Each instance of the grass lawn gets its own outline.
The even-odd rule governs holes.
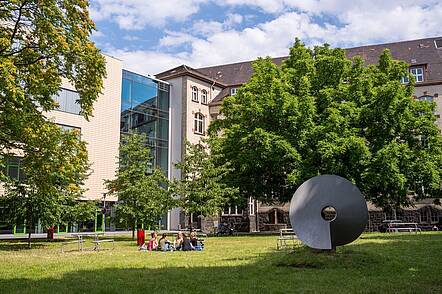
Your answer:
[[[250,236],[207,238],[204,252],[138,252],[134,241],[127,238],[117,238],[114,250],[95,252],[60,252],[60,243],[36,242],[32,250],[25,249],[25,243],[0,241],[0,293],[318,293],[442,293],[442,233],[423,233],[418,235],[412,234],[365,234],[352,244],[339,248],[335,254],[315,253],[301,246],[294,251],[276,251],[276,236]]]

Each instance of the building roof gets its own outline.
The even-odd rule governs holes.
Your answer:
[[[390,49],[394,59],[403,60],[411,65],[428,65],[428,74],[426,77],[426,82],[442,82],[442,47],[436,49],[435,40],[442,39],[442,37],[430,38],[390,43],[374,45],[363,46],[345,49],[348,57],[351,58],[358,55],[362,57],[367,64],[377,64],[380,56],[385,49]],[[211,77],[218,77],[219,81],[227,85],[240,85],[246,83],[250,78],[252,74],[252,61],[251,61],[207,67],[196,69],[201,73]],[[273,58],[275,64],[280,65],[289,56]]]
[[[384,49],[389,49],[391,52],[394,59],[401,60],[411,65],[427,65],[427,73],[425,77],[425,82],[427,83],[442,82],[442,47],[436,48],[436,40],[442,40],[442,37],[436,37],[434,38],[430,38],[406,41],[383,44],[357,47],[345,49],[349,58],[351,58],[358,55],[362,57],[367,64],[377,64],[380,56]]]
[[[184,76],[192,76],[199,79],[218,86],[223,88],[227,87],[225,86],[227,85],[215,79],[213,79],[198,70],[195,69],[186,65],[181,65],[179,66],[171,69],[157,74],[155,76],[156,78],[164,80],[169,80],[177,77]]]
[[[241,85],[247,82],[250,78],[253,72],[252,65],[252,61],[242,62],[215,66],[200,68],[196,69],[200,72],[209,77],[216,78],[221,82],[227,85],[235,86],[236,85]],[[277,58],[272,58],[275,64],[279,65],[288,57],[279,57]]]

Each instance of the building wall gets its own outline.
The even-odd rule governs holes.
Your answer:
[[[185,116],[185,109],[182,104],[186,102],[183,98],[183,77],[178,77],[167,81],[170,85],[170,122],[169,129],[170,127],[169,152],[169,179],[179,179],[181,176],[180,170],[175,168],[175,163],[180,162],[182,159],[183,132],[184,132],[182,123]],[[181,209],[179,208],[173,208],[169,214],[169,229],[176,230],[179,228],[180,220],[179,221]]]
[[[440,130],[442,130],[442,121],[441,117],[442,113],[442,97],[438,95],[442,95],[442,84],[437,85],[421,86],[416,86],[414,90],[414,95],[418,98],[425,95],[433,96],[433,100],[436,104],[435,114],[437,117],[437,124]]]
[[[202,90],[206,90],[208,97],[208,103],[219,94],[222,88],[216,87],[212,90],[212,86],[210,83],[204,82],[192,77],[186,77],[186,88],[187,92],[186,99],[187,104],[186,111],[186,130],[185,137],[190,143],[195,144],[199,143],[201,139],[207,137],[204,135],[195,134],[194,127],[194,117],[195,113],[199,112],[203,114],[205,119],[204,130],[207,135],[207,131],[210,121],[209,106],[201,103],[201,94]],[[199,100],[198,102],[192,101],[192,89],[195,85],[198,88]]]
[[[122,70],[122,65],[121,61],[105,55],[107,76],[104,82],[104,87],[96,102],[94,104],[93,116],[87,121],[83,116],[59,111],[53,111],[47,114],[49,118],[53,119],[55,123],[81,128],[81,138],[88,143],[87,147],[89,160],[91,164],[92,173],[86,181],[84,186],[87,190],[84,194],[84,198],[88,200],[101,200],[106,190],[103,181],[106,179],[113,179],[115,175],[120,136],[120,109]],[[75,91],[75,88],[64,80],[62,87],[68,89]],[[114,201],[117,199],[108,197],[106,200]]]

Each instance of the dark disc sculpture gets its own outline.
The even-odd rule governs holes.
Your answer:
[[[359,237],[364,230],[368,220],[368,211],[366,202],[360,191],[353,183],[342,177],[334,175],[320,175],[312,178],[303,183],[297,190],[291,200],[289,214],[292,227],[299,239],[305,244],[311,248],[329,250],[350,243]]]

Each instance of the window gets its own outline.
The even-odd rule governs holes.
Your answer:
[[[198,134],[204,134],[204,118],[203,114],[198,112],[194,116],[194,132]]]
[[[203,104],[207,104],[207,92],[206,90],[202,90],[201,93],[201,103]]]
[[[17,157],[12,157],[7,160],[5,168],[5,174],[11,179],[22,181],[22,180],[26,179],[24,172],[23,173],[21,158]]]
[[[424,80],[424,71],[423,67],[414,67],[410,68],[410,73],[415,77],[415,81],[418,82],[423,82]]]
[[[431,211],[430,209],[430,218],[432,223],[438,223],[439,221],[439,216],[437,212],[438,211]]]
[[[418,98],[418,100],[422,101],[426,101],[431,102],[433,101],[433,97],[428,95],[425,95]]]
[[[222,215],[242,215],[243,213],[243,209],[241,207],[235,206],[227,206],[229,207],[225,207],[222,213]]]
[[[198,88],[195,86],[193,86],[192,89],[192,101],[197,102],[199,102],[198,97]]]
[[[249,197],[249,215],[255,215],[255,202],[253,198],[251,197]]]
[[[81,132],[81,128],[73,126],[61,124],[56,124],[64,131],[70,131],[75,130],[79,132],[79,133]]]
[[[77,101],[80,99],[79,94],[75,91],[70,90],[62,88],[61,88],[57,95],[53,97],[54,101],[58,103],[59,105],[58,109],[57,110],[74,114],[80,114],[81,110],[81,106],[80,105]]]
[[[433,42],[435,42],[435,47],[438,49],[442,48],[442,39],[437,39]]]
[[[408,76],[405,76],[401,78],[401,83],[404,84],[408,84],[409,83],[409,79]]]
[[[231,88],[230,91],[230,95],[232,95],[232,96],[237,94],[238,88]]]

